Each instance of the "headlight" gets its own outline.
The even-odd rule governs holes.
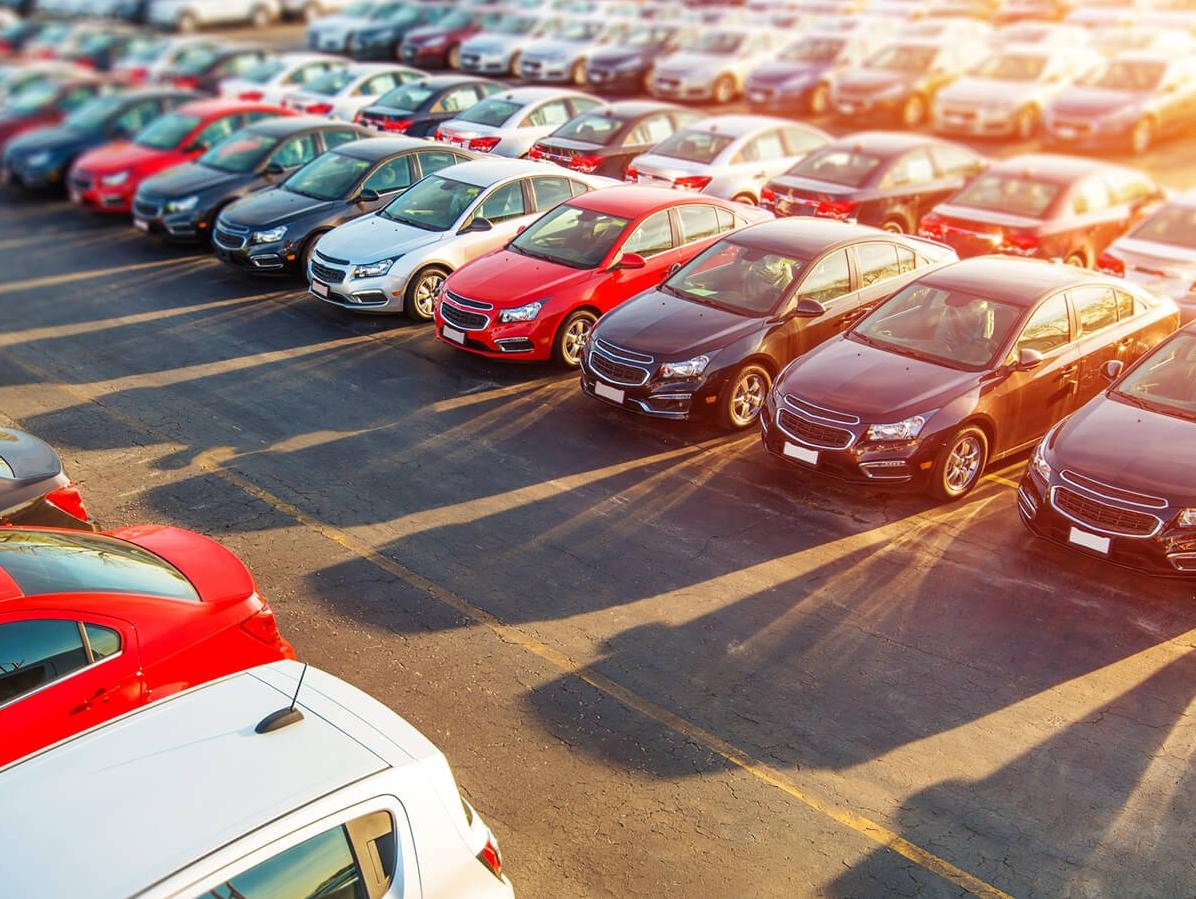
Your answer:
[[[500,311],[499,316],[499,321],[503,323],[521,322],[525,322],[534,320],[544,305],[545,300],[540,300],[526,304],[522,306]]]
[[[40,151],[29,155],[26,159],[27,164],[33,167],[41,167],[50,163],[51,159],[51,155],[49,151]]]
[[[379,277],[385,275],[390,269],[395,261],[395,256],[367,264],[355,266],[352,275],[353,278],[364,278]]]
[[[100,181],[101,185],[112,187],[119,186],[127,181],[130,173],[126,170],[101,177]]]
[[[191,196],[178,200],[168,201],[165,205],[165,211],[168,213],[180,213],[192,211],[198,204],[198,196]]]
[[[888,424],[875,424],[868,427],[865,437],[867,441],[895,441],[912,440],[919,435],[926,422],[926,416],[919,415],[908,418],[902,421]]]
[[[1049,485],[1052,473],[1052,469],[1045,459],[1044,454],[1045,439],[1038,444],[1032,454],[1030,461],[1030,469],[1045,483]]]
[[[685,361],[661,364],[660,372],[661,378],[695,378],[701,376],[709,365],[710,359],[704,354]]]
[[[286,226],[281,226],[270,230],[253,232],[251,236],[251,243],[257,244],[270,243],[282,240],[285,235],[287,230]]]
[[[1176,520],[1176,524],[1180,527],[1196,527],[1196,508],[1186,508],[1181,510]]]

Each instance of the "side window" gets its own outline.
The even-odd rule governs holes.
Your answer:
[[[896,248],[893,244],[878,242],[869,242],[856,245],[855,249],[862,287],[867,287],[897,276],[901,271],[897,257]]]
[[[1118,313],[1118,319],[1122,321],[1129,319],[1135,314],[1136,306],[1133,296],[1121,290],[1116,290]]]
[[[1106,175],[1106,182],[1110,196],[1113,205],[1132,205],[1144,202],[1151,198],[1153,191],[1150,185],[1134,173],[1114,171]]]
[[[572,109],[572,115],[577,115],[596,108],[603,103],[595,98],[584,97],[579,98],[571,98],[570,105]]]
[[[95,96],[95,89],[91,87],[80,87],[67,92],[62,98],[59,103],[59,107],[62,111],[67,112],[73,111]]]
[[[806,154],[824,143],[823,139],[815,132],[809,131],[799,128],[782,128],[781,133],[786,156],[797,156]]]
[[[515,181],[500,187],[493,192],[481,205],[477,214],[493,223],[498,223],[511,218],[523,215],[526,213],[522,181]]]
[[[687,204],[676,207],[681,229],[681,241],[684,244],[718,235],[723,229],[720,224],[717,207],[704,204]]]
[[[588,185],[580,181],[570,179],[569,181],[571,190],[574,197],[578,196],[588,192],[590,189]]]
[[[224,66],[224,71],[232,75],[240,75],[254,67],[261,61],[261,57],[256,54],[244,54],[231,57]]]
[[[422,172],[425,176],[441,169],[458,163],[462,160],[453,153],[442,150],[428,150],[417,153],[420,163]]]
[[[928,152],[924,150],[917,150],[909,153],[900,159],[891,167],[884,180],[882,187],[897,187],[907,185],[923,184],[934,180],[936,176],[933,164]]]
[[[719,225],[720,232],[732,231],[737,225],[736,217],[731,212],[720,207],[715,207]]]
[[[264,110],[258,110],[245,113],[240,118],[240,122],[237,127],[243,127],[247,125],[263,119],[273,117],[274,113]]]
[[[667,114],[659,114],[647,118],[634,128],[624,141],[624,146],[645,145],[656,145],[671,135],[674,130],[673,124]]]
[[[1067,344],[1070,339],[1070,326],[1066,301],[1062,295],[1055,295],[1041,304],[1024,327],[1017,343],[1015,353],[1025,349],[1031,349],[1046,354]]]
[[[912,271],[919,266],[919,257],[912,251],[904,247],[895,245],[898,259],[898,269],[900,274],[904,274]]]
[[[671,225],[667,210],[652,215],[639,225],[623,244],[622,249],[623,253],[636,253],[646,258],[653,256],[671,249],[673,245],[673,239]]]
[[[391,73],[384,73],[367,80],[358,92],[360,94],[369,96],[380,95],[389,91],[397,85],[397,80],[395,75]]]
[[[981,166],[980,161],[970,153],[962,148],[947,144],[935,146],[933,152],[939,168],[944,177],[965,177],[970,176],[978,172]]]
[[[89,663],[78,623],[72,620],[37,619],[0,624],[0,705],[13,701],[43,686],[83,668]]]
[[[476,103],[478,99],[478,92],[476,87],[468,85],[451,91],[443,96],[433,107],[432,112],[457,112],[465,110]]]
[[[738,161],[746,162],[771,161],[779,159],[786,156],[780,130],[772,130],[762,134],[750,141],[743,147],[738,155]]]
[[[133,134],[138,131],[153,118],[159,114],[160,108],[157,101],[148,101],[136,105],[127,110],[116,119],[115,126],[119,133],[128,134]]]
[[[206,149],[234,133],[240,126],[240,116],[229,116],[219,118],[207,125],[192,141],[190,145]]]
[[[285,142],[271,157],[271,161],[279,164],[286,168],[290,168],[305,164],[313,159],[317,154],[315,135],[309,134],[295,137]]]
[[[1103,181],[1098,178],[1092,177],[1086,179],[1077,187],[1072,199],[1072,206],[1074,214],[1081,215],[1102,211],[1108,208],[1110,200],[1108,191]]]
[[[348,130],[331,130],[324,132],[324,143],[326,149],[332,149],[346,143],[362,139],[363,136],[359,132]]]
[[[797,294],[798,298],[807,298],[823,303],[829,303],[850,292],[850,279],[847,255],[845,250],[837,250],[827,255],[812,268],[802,282]]]
[[[571,198],[572,194],[571,187],[568,179],[561,177],[536,177],[531,180],[533,194],[537,211],[547,211],[562,202]]]
[[[120,634],[116,630],[100,625],[92,623],[84,623],[85,630],[93,661],[98,661],[118,654],[121,650],[122,646]]]
[[[1116,323],[1118,319],[1117,299],[1112,288],[1101,286],[1093,286],[1068,290],[1068,296],[1075,308],[1080,325],[1080,335],[1083,336],[1095,333]]]
[[[564,100],[555,100],[544,104],[530,113],[523,121],[524,126],[556,126],[568,121],[570,117],[569,109]]]
[[[328,70],[329,66],[323,62],[316,62],[300,68],[293,72],[288,80],[288,83],[298,85],[304,85],[311,81]]]
[[[392,192],[406,188],[412,183],[412,177],[410,160],[409,156],[403,156],[385,163],[371,174],[363,184],[363,189],[372,189],[381,194]]]

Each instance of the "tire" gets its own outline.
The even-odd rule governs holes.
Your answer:
[[[1148,118],[1144,118],[1135,125],[1130,136],[1130,150],[1136,155],[1141,155],[1147,152],[1153,144],[1154,136],[1154,123]]]
[[[1070,253],[1064,260],[1065,264],[1081,268],[1088,268],[1089,265],[1086,251],[1081,250]]]
[[[896,234],[908,234],[910,230],[906,221],[899,217],[892,217],[884,221],[880,226],[883,231]]]
[[[425,323],[433,320],[435,304],[441,286],[450,273],[445,268],[438,266],[429,266],[419,271],[408,283],[404,298],[404,313],[412,322]]]
[[[521,53],[517,51],[511,57],[509,65],[509,75],[514,78],[520,78],[519,71],[521,59]]]
[[[729,103],[734,99],[736,91],[735,83],[733,77],[727,74],[721,74],[715,80],[712,89],[712,102],[720,105]]]
[[[1036,136],[1040,129],[1040,120],[1038,112],[1033,106],[1027,106],[1018,111],[1014,119],[1014,136],[1018,139],[1024,141],[1030,140]]]
[[[972,490],[980,480],[988,460],[989,442],[985,431],[975,426],[965,425],[948,440],[933,468],[929,492],[936,500],[949,502],[960,499]]]
[[[252,8],[251,17],[251,23],[254,28],[259,29],[263,29],[269,26],[272,21],[272,16],[269,8],[263,5]]]
[[[312,255],[314,252],[315,246],[318,241],[326,232],[320,232],[310,236],[304,245],[300,255],[299,263],[300,267],[299,272],[300,277],[307,280]]]
[[[737,202],[752,206],[757,205],[757,201],[755,196],[748,192],[742,192],[735,195],[732,199],[733,202]]]
[[[567,317],[560,327],[554,340],[553,351],[553,359],[558,365],[573,369],[579,367],[585,339],[598,319],[593,313],[585,310],[578,310]]]
[[[584,86],[586,83],[586,63],[584,59],[579,59],[573,64],[570,74],[570,80],[576,86]]]
[[[446,56],[446,62],[448,68],[456,70],[460,68],[460,45],[454,45],[448,49]]]
[[[900,114],[900,120],[902,125],[908,128],[913,128],[921,125],[925,121],[927,110],[926,100],[922,95],[914,93],[908,98],[902,106]]]
[[[722,430],[737,431],[749,427],[756,422],[772,384],[771,374],[760,364],[748,363],[741,367],[730,377],[720,393],[717,409],[717,423]]]
[[[182,34],[191,34],[198,30],[198,21],[194,14],[185,10],[180,14],[177,25],[178,32]]]
[[[814,115],[826,115],[830,110],[830,87],[828,83],[824,82],[820,82],[812,89],[809,100],[809,112]]]

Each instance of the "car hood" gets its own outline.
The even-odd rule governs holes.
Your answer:
[[[778,61],[766,64],[756,69],[749,78],[750,85],[767,86],[775,86],[794,81],[800,81],[804,82],[817,80],[832,68],[831,64],[802,63]]]
[[[656,289],[652,289],[617,307],[602,318],[594,336],[623,348],[652,355],[665,360],[687,359],[702,353],[716,350],[760,329],[763,319],[746,316],[679,298]]]
[[[142,166],[158,164],[174,155],[172,151],[143,147],[127,141],[116,141],[104,145],[88,152],[78,159],[77,169],[94,173],[103,173],[129,169],[136,169]]]
[[[1051,434],[1047,447],[1051,463],[1115,486],[1176,500],[1185,505],[1196,504],[1196,458],[1188,449],[1196,439],[1196,423],[1138,407],[1101,395],[1083,407]]]
[[[553,295],[554,291],[568,292],[577,284],[593,277],[595,273],[593,269],[579,269],[527,257],[506,249],[500,249],[482,257],[453,274],[448,288],[462,295],[492,303],[498,308],[510,308]]]
[[[524,59],[548,59],[571,58],[579,53],[592,42],[588,41],[571,41],[555,39],[541,39],[526,47],[524,53]]]
[[[54,126],[27,132],[12,140],[8,145],[9,151],[29,154],[43,151],[70,150],[92,146],[102,141],[105,136],[100,132],[84,131],[64,126]]]
[[[890,422],[944,407],[952,400],[978,387],[980,373],[965,372],[896,354],[840,336],[799,358],[779,380],[776,391],[815,400],[827,408],[858,415],[865,423]]]
[[[643,50],[630,50],[614,47],[595,50],[589,57],[589,66],[613,67],[632,62],[644,62],[648,60],[654,55],[651,51]]]
[[[1081,117],[1101,117],[1116,113],[1128,106],[1137,105],[1141,97],[1136,92],[1089,87],[1075,87],[1062,94],[1051,106],[1051,111],[1056,114]]]
[[[527,35],[483,35],[473,37],[464,42],[461,46],[462,52],[473,52],[484,54],[504,53],[526,44],[535,39]]]
[[[445,232],[430,231],[390,220],[377,214],[369,214],[339,226],[321,238],[318,247],[321,252],[329,256],[355,263],[371,262],[389,256],[408,253],[439,241],[445,237]]]
[[[303,217],[330,211],[345,201],[339,199],[328,201],[320,200],[305,196],[283,189],[270,189],[252,195],[234,203],[222,215],[229,221],[250,228],[284,225]]]
[[[142,183],[142,190],[148,194],[163,197],[179,197],[218,188],[238,186],[246,180],[251,180],[256,176],[251,173],[237,174],[224,172],[194,163],[188,163],[173,168],[164,173],[153,177]]]
[[[1037,85],[1032,82],[1024,82],[974,77],[969,76],[961,79],[943,89],[938,96],[941,102],[965,105],[992,105],[996,103],[1015,103],[1031,94]]]
[[[699,53],[688,51],[680,51],[669,56],[656,65],[656,74],[674,74],[672,75],[703,73],[712,75],[730,60],[738,60],[739,58],[715,54]]]
[[[874,69],[862,68],[848,70],[842,73],[835,81],[835,90],[842,92],[848,92],[859,95],[874,95],[896,87],[911,86],[917,79],[917,75]]]

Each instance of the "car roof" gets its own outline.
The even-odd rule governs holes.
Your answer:
[[[637,99],[618,101],[613,103],[608,106],[592,110],[588,114],[612,117],[632,117],[667,111],[679,111],[683,109],[675,104],[653,100],[641,100]]]
[[[951,143],[929,135],[891,131],[865,131],[851,133],[835,139],[824,147],[816,148],[815,153],[832,147],[839,148],[848,147],[873,155],[884,157],[894,156],[915,148]]]
[[[831,220],[806,217],[789,217],[752,225],[726,236],[737,242],[780,254],[810,258],[839,243],[849,243],[864,239],[900,239],[900,235],[888,235],[873,227]]]
[[[334,152],[373,162],[391,155],[397,154],[405,151],[434,146],[425,140],[406,137],[364,137],[358,140],[346,143],[334,148]]]
[[[1094,172],[1114,170],[1132,172],[1129,168],[1092,157],[1083,157],[1044,153],[1033,153],[1011,157],[994,162],[989,169],[989,173],[1002,174],[1016,173],[1039,180],[1066,184]]]
[[[792,120],[770,116],[747,114],[730,114],[709,117],[686,126],[688,130],[707,131],[733,137],[740,137],[764,127],[795,127],[808,128],[812,127]]]
[[[564,175],[568,172],[542,163],[524,159],[513,159],[489,157],[476,159],[446,167],[440,170],[436,174],[469,184],[484,187],[507,178],[540,174],[545,175]]]
[[[441,90],[454,87],[459,85],[479,83],[496,84],[492,80],[481,76],[459,73],[430,75],[413,82],[408,82],[398,87],[404,87],[416,84],[420,84],[434,90]]]
[[[1042,259],[989,255],[965,259],[929,273],[918,279],[920,283],[982,295],[996,300],[1024,306],[1033,305],[1042,297],[1062,289],[1083,284],[1105,283],[1111,286],[1124,286],[1122,282],[1097,272]]]
[[[414,71],[411,67],[396,63],[366,62],[353,62],[348,65],[347,70],[356,78],[391,71]]]
[[[245,130],[257,134],[281,137],[309,129],[325,126],[359,130],[364,139],[368,134],[367,130],[348,122],[334,120],[324,116],[305,115],[301,116],[277,116],[264,119],[247,126]]]
[[[257,735],[254,729],[268,714],[288,706],[302,666],[294,662],[280,662],[220,679],[148,705],[1,769],[6,814],[0,829],[5,851],[0,859],[0,879],[8,896],[92,894],[98,881],[105,895],[134,895],[219,848],[304,805],[381,771],[441,756],[434,746],[399,717],[387,714],[376,701],[322,671],[308,669],[297,700],[304,719],[272,732]],[[135,864],[128,857],[128,846],[137,845]],[[62,864],[64,846],[69,848],[70,864]]]
[[[269,104],[253,101],[241,101],[218,98],[207,98],[189,102],[179,107],[176,111],[181,113],[203,117],[229,114],[238,112],[260,110],[264,108],[274,108]]]
[[[650,213],[688,203],[698,203],[722,205],[712,197],[675,191],[667,188],[652,188],[635,185],[620,185],[600,189],[582,194],[567,202],[575,206],[617,216],[634,218]]]
[[[559,96],[588,96],[575,91],[554,87],[532,87],[518,87],[492,94],[487,99],[503,99],[524,105]],[[596,97],[592,99],[600,99]]]

